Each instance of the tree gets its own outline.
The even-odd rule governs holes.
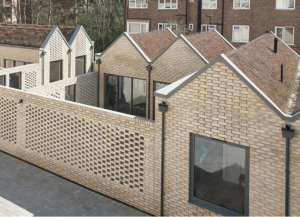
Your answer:
[[[181,18],[180,20],[178,20],[168,21],[168,24],[173,32],[174,32],[174,34],[178,36],[179,35],[181,34],[186,35],[188,33],[187,28],[187,26]]]
[[[0,21],[2,24],[5,20],[5,9],[2,4],[1,6],[0,4]]]

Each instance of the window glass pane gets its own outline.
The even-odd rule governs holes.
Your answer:
[[[294,29],[289,27],[286,27],[285,30],[285,43],[290,44],[294,44]]]
[[[250,0],[242,0],[241,7],[242,8],[246,9],[250,8]]]
[[[159,24],[158,27],[159,30],[163,30],[164,28],[163,27],[164,25],[163,24]]]
[[[207,25],[202,25],[202,29],[201,32],[207,32]]]
[[[136,0],[136,7],[142,7],[142,0]]]
[[[284,8],[284,0],[276,0],[276,7],[279,8]]]
[[[241,40],[244,41],[248,41],[248,27],[242,27],[242,33],[241,37],[242,35]]]
[[[129,33],[132,34],[136,34],[140,33],[140,24],[139,23],[135,24],[136,23],[130,23],[129,26]]]
[[[6,86],[6,77],[7,76],[3,75],[1,76],[0,77],[0,85],[2,86]]]
[[[147,32],[147,25],[145,24],[141,24],[141,33]]]
[[[243,148],[212,140],[199,137],[195,137],[194,152],[194,165],[193,196],[207,201],[212,203],[235,211],[244,214],[245,208],[245,186],[246,164],[246,150]]]
[[[241,32],[239,27],[234,27],[233,34],[233,41],[240,41]]]
[[[146,118],[146,80],[137,79],[133,79],[133,115]]]
[[[234,8],[240,8],[240,0],[234,0]]]
[[[160,0],[159,7],[160,9],[164,8],[164,0]]]
[[[166,4],[165,2],[165,8],[171,8],[171,0],[165,0]]]
[[[135,6],[135,0],[131,0],[130,3],[130,7],[134,8]]]
[[[202,3],[202,8],[209,8],[209,0],[203,0]]]
[[[146,8],[147,6],[148,8],[148,0],[143,0],[142,3],[142,7]]]
[[[76,57],[76,76],[80,75],[85,74],[85,58],[86,60],[85,56],[81,56],[83,57]]]
[[[50,82],[53,82],[58,81],[62,79],[62,61],[58,61],[54,62],[51,62],[50,65]]]
[[[76,85],[74,85],[76,84],[65,87],[65,100],[71,101],[74,102],[76,101],[75,97]]]
[[[279,38],[283,40],[283,28],[276,28],[276,34]]]
[[[294,8],[294,1],[296,0],[286,0],[286,8]]]
[[[117,76],[112,76],[108,75],[107,77],[106,75],[106,104],[105,102],[106,109],[112,110],[116,111],[117,109]]]
[[[172,0],[172,8],[177,8],[177,4],[176,1],[178,0]]]
[[[210,0],[210,8],[215,9],[217,8],[217,0]]]
[[[119,102],[119,112],[125,113],[127,114],[131,114],[131,96],[132,90],[131,92],[132,86],[132,79],[127,77],[119,77],[119,86],[120,84],[119,91],[119,98],[118,96]]]
[[[21,72],[17,72],[19,73],[14,73],[9,75],[9,86],[12,88],[21,89]]]

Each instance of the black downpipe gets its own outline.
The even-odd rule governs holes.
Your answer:
[[[188,4],[189,0],[186,0],[186,24],[188,27]]]
[[[168,104],[167,106],[166,102],[161,102],[163,103],[159,104],[159,111],[162,112],[162,150],[161,167],[161,216],[163,216],[164,206],[164,161],[165,143],[165,114],[168,110]]]
[[[98,65],[98,83],[97,87],[98,91],[97,102],[97,107],[100,107],[100,67],[101,61],[99,58],[96,62]]]
[[[222,35],[224,35],[224,20],[225,6],[225,0],[223,0],[222,5]]]
[[[201,12],[202,14],[202,0],[199,0],[198,3],[198,32],[201,32],[202,19],[201,15],[202,16]]]
[[[281,82],[283,82],[283,76],[284,68],[282,63],[281,68]]]
[[[150,119],[150,114],[151,116],[150,109],[150,101],[151,91],[150,93],[151,89],[151,76],[152,66],[150,65],[149,64],[146,68],[148,72],[148,119]]]
[[[282,135],[285,139],[286,137],[286,184],[285,189],[286,187],[285,198],[285,216],[289,216],[289,191],[290,173],[290,139],[293,139],[295,130],[292,129],[291,125],[289,125],[287,124],[285,128],[282,128]]]

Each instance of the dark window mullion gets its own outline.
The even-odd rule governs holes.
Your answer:
[[[133,78],[131,78],[131,115],[133,115]]]

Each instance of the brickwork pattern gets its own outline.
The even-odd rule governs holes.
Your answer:
[[[132,116],[64,101],[53,99],[3,87],[0,87],[3,97],[0,102],[6,102],[6,116],[12,114],[12,119],[6,123],[5,129],[11,126],[17,126],[16,142],[2,139],[9,131],[0,130],[0,149],[11,154],[92,189],[154,214],[158,213],[153,208],[153,192],[154,150],[153,140],[154,136],[154,122]],[[16,103],[20,97],[24,100],[23,104]]]
[[[90,72],[90,73],[67,79],[62,80],[60,81],[54,82],[50,84],[31,89],[27,92],[38,94],[42,96],[45,96],[53,98],[65,100],[65,87],[71,85],[76,84],[76,102],[92,106],[97,106],[97,96],[98,98],[97,89],[97,82],[98,72]]]
[[[15,47],[0,45],[0,67],[3,67],[4,69],[4,59],[13,60],[24,62],[35,63],[39,63],[39,52],[41,52],[37,49],[31,49],[23,47]]]
[[[2,97],[0,99],[0,106],[1,110],[0,117],[0,139],[4,140],[4,141],[16,144],[17,140],[17,123],[16,125],[17,117],[17,102],[13,100],[6,99]]]
[[[250,199],[249,204],[250,216],[275,215],[284,215],[285,205],[285,140],[282,136],[281,127],[284,122],[241,80],[223,63],[217,63],[196,78],[167,100],[169,110],[166,114],[166,151],[165,156],[166,160],[165,169],[165,215],[215,215],[206,210],[188,203],[189,195],[189,158],[190,135],[193,133],[250,147]],[[290,208],[292,216],[299,214],[299,185],[300,181],[299,166],[300,151],[298,147],[299,139],[299,119],[296,123],[292,123],[296,128],[296,137],[291,142],[291,203]],[[157,110],[156,125],[161,121],[161,113]],[[155,147],[159,149],[159,140],[156,136]],[[163,98],[157,98],[157,102],[167,101]]]
[[[300,15],[300,8],[296,0],[296,8],[293,10],[276,10],[276,0],[270,0],[263,1],[259,0],[250,0],[250,10],[240,9],[233,9],[233,1],[225,1],[224,10],[224,21],[222,15],[223,1],[219,0],[217,2],[217,9],[201,9],[201,24],[208,24],[217,25],[217,30],[230,42],[232,42],[232,29],[233,25],[250,25],[250,31],[249,40],[251,41],[269,31],[275,32],[275,26],[288,27],[295,27],[295,35],[294,33],[295,45],[290,46],[298,53],[300,53],[300,27],[299,23]],[[190,2],[189,0],[179,1],[177,10],[158,10],[158,1],[149,2],[148,9],[131,9],[127,8],[127,20],[136,21],[140,20],[151,21],[151,25],[150,30],[158,30],[158,23],[166,23],[170,20],[174,20],[183,19],[184,23],[186,23],[185,16],[177,16],[186,14],[186,1],[188,1],[187,24],[194,24],[194,33],[198,28],[198,5],[199,1]],[[236,47],[244,45],[246,43],[231,43]],[[223,31],[222,30],[222,22],[224,22]],[[127,7],[129,4],[129,0],[127,0]]]
[[[20,72],[22,73],[21,82],[21,89],[23,90],[27,90],[38,86],[37,79],[39,72],[39,64],[31,64],[27,65],[24,65],[11,68],[5,68],[0,71],[0,76],[3,75],[7,76],[6,77],[6,86],[9,87],[9,74]]]

